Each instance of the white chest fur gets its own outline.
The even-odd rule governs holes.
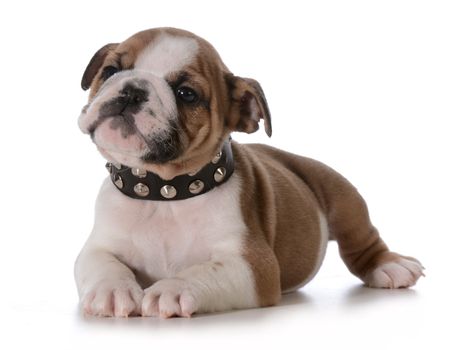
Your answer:
[[[240,202],[240,180],[235,173],[228,182],[203,195],[188,200],[167,202],[136,200],[121,194],[108,179],[104,183],[98,196],[94,229],[86,246],[98,247],[110,252],[150,283],[173,276],[190,266],[212,260],[216,261],[240,254],[246,229],[241,213]]]

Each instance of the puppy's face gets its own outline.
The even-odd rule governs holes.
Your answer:
[[[161,28],[139,32],[121,44],[109,44],[100,49],[91,60],[82,78],[82,89],[90,89],[89,103],[85,106],[79,119],[79,125],[82,131],[89,134],[103,156],[110,161],[155,172],[166,179],[198,169],[208,163],[231,132],[236,131],[253,132],[257,130],[260,119],[264,119],[266,132],[271,135],[270,116],[262,90],[257,81],[237,77],[230,73],[213,47],[206,41],[188,32],[170,28]]]

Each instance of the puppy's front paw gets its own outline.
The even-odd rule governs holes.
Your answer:
[[[384,263],[376,268],[367,276],[366,283],[369,287],[378,288],[405,288],[413,286],[421,276],[425,276],[423,272],[424,268],[416,259],[402,257],[394,261]]]
[[[94,316],[107,317],[113,316],[118,317],[124,317],[140,315],[141,313],[141,305],[144,294],[140,286],[133,282],[119,281],[105,281],[100,283],[83,296],[81,300],[82,307],[85,314]]]
[[[145,295],[142,304],[142,316],[159,316],[163,318],[169,318],[174,316],[189,317],[198,310],[198,304],[191,291],[189,283],[181,279],[165,279],[157,282],[147,289],[145,291]]]

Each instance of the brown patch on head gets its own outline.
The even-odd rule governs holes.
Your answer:
[[[108,44],[96,52],[89,64],[82,78],[82,88],[86,89],[91,88],[89,98],[92,99],[96,94],[105,80],[103,74],[105,67],[115,67],[120,71],[133,68],[136,58],[139,54],[155,37],[158,33],[158,30],[145,30],[134,35],[125,41],[119,44]],[[85,88],[83,82],[83,81],[85,81]]]
[[[169,28],[166,32],[171,35],[187,36],[194,39],[198,45],[198,52],[195,58],[186,66],[179,71],[172,73],[165,77],[174,90],[185,87],[192,89],[198,96],[198,100],[191,104],[183,103],[178,99],[177,104],[180,126],[182,133],[182,143],[185,151],[182,156],[173,162],[184,172],[189,172],[204,166],[214,156],[231,132],[224,120],[228,107],[228,91],[224,76],[229,73],[216,50],[205,40],[191,33]]]
[[[188,168],[198,168],[210,160],[224,140],[234,131],[240,131],[248,133],[255,132],[259,127],[259,121],[263,118],[265,125],[265,131],[269,137],[272,133],[271,119],[268,106],[262,88],[256,80],[234,76],[226,67],[214,47],[202,38],[192,36],[198,41],[200,49],[198,54],[193,63],[188,66],[181,74],[186,78],[183,83],[197,91],[201,96],[201,103],[194,108],[182,108],[178,105],[181,123],[186,135],[188,152],[177,161],[184,162]]]

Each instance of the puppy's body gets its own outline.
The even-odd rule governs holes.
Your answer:
[[[321,163],[262,145],[242,145],[232,142],[235,171],[226,182],[206,193],[184,200],[156,201],[131,198],[120,192],[110,180],[106,180],[98,196],[94,229],[76,263],[76,279],[83,308],[88,314],[126,316],[132,314],[171,316],[189,316],[193,313],[272,305],[279,300],[281,293],[297,289],[309,281],[319,269],[324,256],[328,239],[336,239],[343,259],[350,270],[370,286],[394,288],[412,286],[422,273],[421,266],[416,260],[390,252],[370,222],[365,203],[355,189],[341,176]],[[256,82],[231,76],[209,44],[189,33],[170,29],[158,29],[140,33],[112,49],[118,55],[103,57],[97,66],[99,76],[104,76],[104,61],[130,59],[129,68],[104,82],[97,77],[91,62],[85,74],[92,84],[90,103],[83,113],[80,122],[81,129],[90,133],[103,154],[111,161],[117,161],[133,167],[144,167],[166,179],[196,171],[208,163],[232,130],[254,132],[260,119],[264,119],[267,134],[271,133],[270,118],[262,91]],[[191,84],[201,90],[201,103],[185,104],[176,96],[176,107],[170,95],[168,84],[175,89],[178,76],[193,77]],[[138,90],[136,103],[123,101],[123,109],[118,111],[121,96],[126,96],[127,86]],[[173,149],[164,150],[162,144],[166,135],[177,143]],[[146,152],[157,160],[147,162]],[[119,112],[122,117],[113,116],[114,109]],[[173,54],[178,60],[167,60]],[[149,113],[142,112],[147,104]]]

